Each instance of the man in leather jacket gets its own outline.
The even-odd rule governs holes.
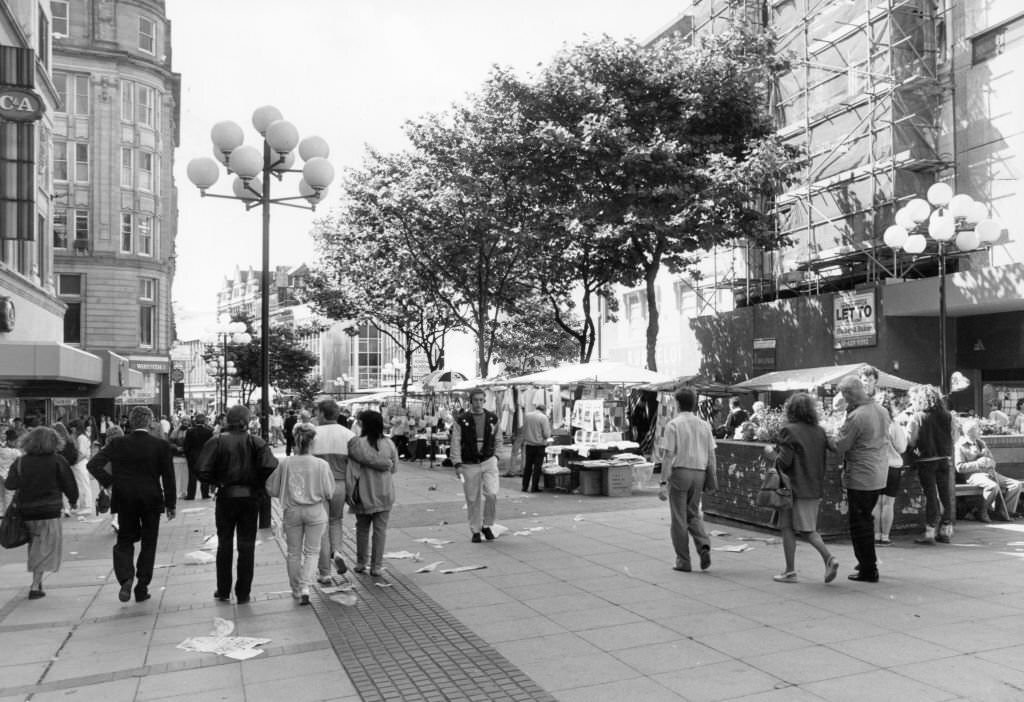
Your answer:
[[[502,440],[498,416],[484,408],[485,394],[481,389],[470,392],[470,410],[463,412],[456,417],[452,427],[450,451],[456,474],[463,482],[469,524],[471,529],[473,543],[481,543],[481,532],[488,541],[495,538],[491,528],[494,524],[497,498],[500,484],[495,450]]]
[[[249,602],[254,571],[254,553],[261,497],[264,493],[266,480],[276,468],[278,463],[269,446],[262,439],[250,435],[247,430],[251,412],[245,406],[237,405],[227,410],[227,429],[205,444],[198,461],[199,480],[217,485],[215,517],[218,540],[216,561],[217,587],[213,597],[220,601],[229,601],[232,583],[233,543],[237,540],[238,551],[237,578],[235,584],[236,602],[241,605]]]

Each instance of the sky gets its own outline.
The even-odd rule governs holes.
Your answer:
[[[645,40],[673,21],[691,3],[683,0],[290,0],[165,0],[172,36],[172,69],[181,74],[181,138],[174,169],[178,192],[177,270],[173,293],[179,339],[198,338],[215,323],[216,292],[237,267],[261,266],[261,220],[258,208],[247,213],[240,202],[202,197],[186,176],[186,166],[192,158],[211,155],[210,128],[220,120],[236,121],[246,131],[246,143],[261,146],[250,119],[254,108],[274,104],[303,136],[320,135],[331,145],[330,160],[339,176],[316,213],[274,205],[270,221],[271,267],[314,261],[314,249],[309,232],[315,219],[328,213],[339,197],[337,184],[344,169],[358,166],[367,145],[390,152],[404,147],[403,122],[447,108],[480,86],[494,64],[509,66],[524,75],[535,71],[564,45],[603,35]],[[298,175],[289,175],[272,185],[272,197],[297,195]],[[231,194],[231,178],[223,171],[210,193]]]

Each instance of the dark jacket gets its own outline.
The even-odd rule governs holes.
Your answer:
[[[495,413],[485,410],[483,446],[479,451],[477,447],[476,424],[473,414],[469,411],[464,411],[457,416],[453,425],[453,451],[452,460],[457,463],[480,463],[489,458],[495,456],[495,451],[497,428],[499,420]]]
[[[298,422],[298,416],[291,414],[285,418],[283,425],[283,430],[287,444],[294,444],[294,439],[293,432],[294,428]]]
[[[159,511],[176,508],[176,490],[173,463],[174,449],[168,441],[151,435],[147,430],[137,429],[125,436],[116,438],[105,446],[87,462],[87,469],[103,487],[113,486],[111,498],[111,510],[117,512],[129,505],[140,511]],[[104,469],[110,463],[110,472]]]
[[[195,470],[197,466],[200,454],[205,445],[213,435],[213,430],[207,424],[196,424],[188,429],[184,440],[183,449],[189,469]]]
[[[776,463],[779,468],[790,479],[794,497],[804,499],[820,499],[823,494],[823,479],[826,469],[827,435],[822,427],[798,422],[784,424],[780,431],[778,441],[779,454]]]
[[[259,497],[264,491],[266,482],[279,463],[267,444],[262,439],[252,436],[245,429],[223,432],[206,443],[198,459],[197,470],[201,481],[211,483],[218,487],[217,499]]]
[[[916,418],[919,424],[914,454],[916,460],[923,461],[949,458],[953,455],[952,416],[944,407],[933,407],[918,414]]]
[[[24,520],[38,520],[59,518],[62,510],[62,492],[72,506],[78,501],[79,493],[74,476],[66,460],[58,454],[33,454],[20,457],[10,467],[4,486],[7,490],[17,490],[17,497]]]

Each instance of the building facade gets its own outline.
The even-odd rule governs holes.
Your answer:
[[[52,0],[53,34],[53,80],[58,97],[53,120],[52,156],[54,281],[57,295],[64,305],[63,342],[88,351],[107,348],[129,359],[130,367],[143,373],[143,385],[96,409],[94,413],[119,414],[132,405],[148,405],[158,414],[170,412],[170,346],[173,339],[171,296],[177,216],[176,190],[172,175],[174,152],[179,140],[180,76],[171,70],[171,29],[162,0]]]

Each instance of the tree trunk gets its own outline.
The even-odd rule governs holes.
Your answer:
[[[659,313],[657,303],[655,282],[660,265],[660,255],[656,255],[650,265],[645,266],[645,281],[648,315],[648,323],[646,335],[647,368],[652,371],[658,371],[656,358],[657,340],[659,332]]]
[[[583,321],[582,336],[580,343],[581,352],[580,359],[581,363],[585,363],[589,362],[593,347],[594,325],[591,315],[591,295],[589,290],[585,288],[582,298]]]
[[[401,402],[402,409],[407,407],[407,400],[408,388],[412,371],[412,366],[413,352],[411,344],[407,343],[404,350],[405,352],[405,374],[403,380]]]

